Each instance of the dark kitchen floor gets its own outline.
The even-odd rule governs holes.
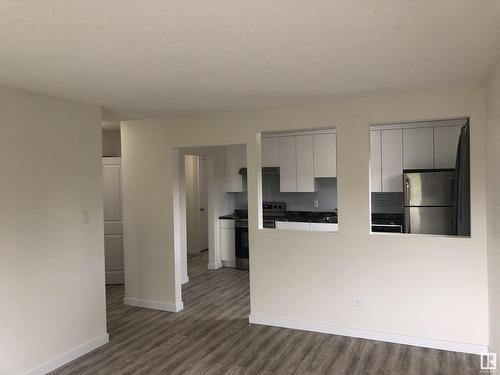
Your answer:
[[[183,287],[184,310],[177,314],[123,305],[124,286],[108,286],[107,291],[108,331],[110,335],[110,343],[80,358],[57,370],[53,374],[272,374],[407,374],[479,374],[479,357],[470,355],[325,334],[248,324],[249,306],[249,287],[248,272],[231,269],[207,270],[208,253],[188,257],[188,268],[190,282]]]

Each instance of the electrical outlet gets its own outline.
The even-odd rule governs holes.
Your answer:
[[[83,224],[88,224],[90,219],[89,218],[89,211],[87,210],[83,210],[82,213],[82,217],[81,215],[82,221]]]
[[[318,208],[319,206],[319,201],[315,200],[313,203],[314,208]]]
[[[363,300],[361,299],[356,299],[354,302],[354,309],[357,310],[363,310]]]

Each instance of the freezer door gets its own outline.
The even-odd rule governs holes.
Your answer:
[[[454,234],[453,216],[454,208],[452,207],[405,207],[405,233],[429,234],[452,235]]]
[[[454,203],[453,195],[454,187],[454,170],[449,171],[431,172],[422,172],[418,173],[414,172],[408,173],[404,173],[404,206],[452,206]]]

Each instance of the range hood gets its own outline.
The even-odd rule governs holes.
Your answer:
[[[262,174],[265,175],[279,175],[280,168],[278,167],[263,167],[262,170]],[[242,175],[246,176],[247,174],[247,168],[242,168],[239,170],[239,174]]]

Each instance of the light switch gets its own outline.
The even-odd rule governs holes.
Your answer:
[[[315,200],[313,203],[314,208],[318,208],[319,206],[319,201]]]

